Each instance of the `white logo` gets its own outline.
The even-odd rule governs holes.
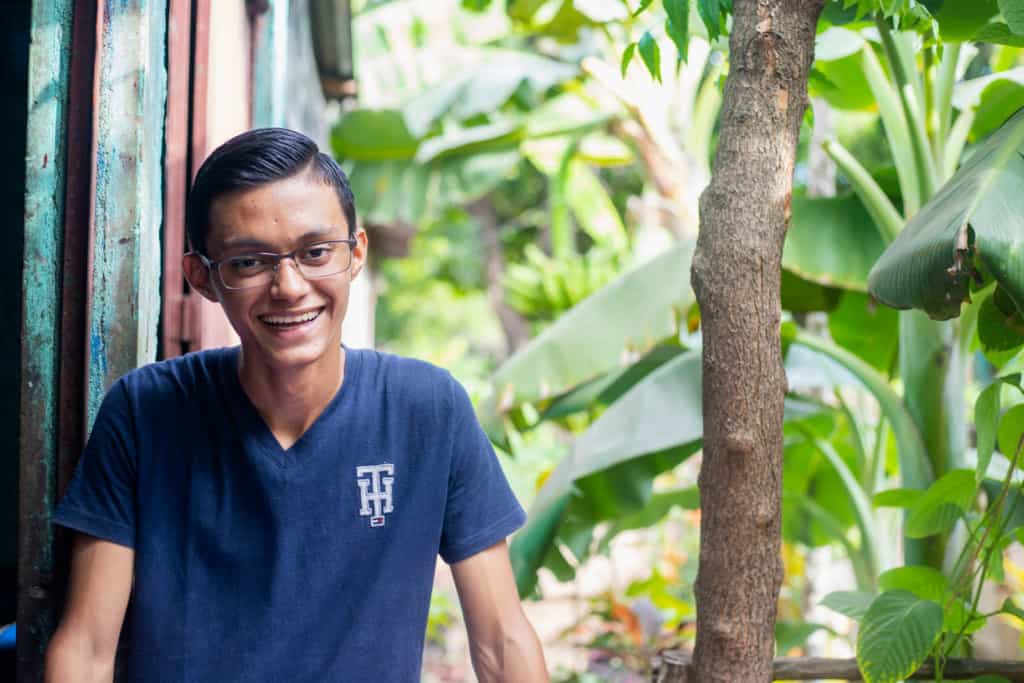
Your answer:
[[[394,470],[394,465],[389,463],[374,465],[356,467],[357,484],[360,490],[361,503],[360,516],[370,516],[370,527],[376,527],[385,526],[385,514],[393,512],[392,489]],[[392,476],[381,476],[383,474]]]

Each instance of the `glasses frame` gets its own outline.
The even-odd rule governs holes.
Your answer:
[[[213,260],[199,252],[194,252],[211,273],[215,273],[222,286],[229,290],[236,291],[263,287],[273,283],[277,276],[281,263],[285,259],[291,259],[298,273],[307,280],[324,278],[342,274],[351,268],[353,261],[354,250],[358,243],[357,239],[353,237],[345,239],[323,240],[302,246],[286,253],[264,252],[248,252]],[[349,244],[350,254],[349,264],[343,269],[334,273],[315,276],[306,275],[296,257],[298,252],[326,244],[338,244],[341,243]],[[266,283],[241,287],[234,287],[227,285],[220,271],[221,264],[237,258],[256,256],[273,259],[272,278]]]

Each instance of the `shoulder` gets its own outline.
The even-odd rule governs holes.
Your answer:
[[[219,385],[222,367],[237,355],[237,348],[221,348],[194,352],[157,362],[150,363],[130,371],[120,378],[109,392],[122,391],[131,403],[161,403],[169,401],[194,400],[199,395],[213,391]]]
[[[369,349],[350,350],[346,353],[359,355],[360,371],[364,385],[368,391],[379,392],[391,400],[396,400],[409,404],[426,404],[450,407],[455,394],[462,389],[449,371],[425,361]]]

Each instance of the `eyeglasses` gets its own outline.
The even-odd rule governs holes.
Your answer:
[[[355,238],[339,240],[329,240],[301,247],[291,252],[283,254],[261,252],[236,255],[214,261],[201,254],[196,254],[211,272],[216,272],[225,288],[235,290],[253,288],[267,285],[274,281],[282,260],[291,259],[305,279],[323,278],[343,273],[351,267],[353,250],[357,242]]]

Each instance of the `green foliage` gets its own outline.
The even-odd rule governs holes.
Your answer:
[[[904,679],[925,661],[939,637],[943,623],[943,611],[941,605],[929,600],[924,600],[911,593],[901,590],[882,592],[871,604],[862,621],[857,641],[857,662],[866,683],[894,683]]]

